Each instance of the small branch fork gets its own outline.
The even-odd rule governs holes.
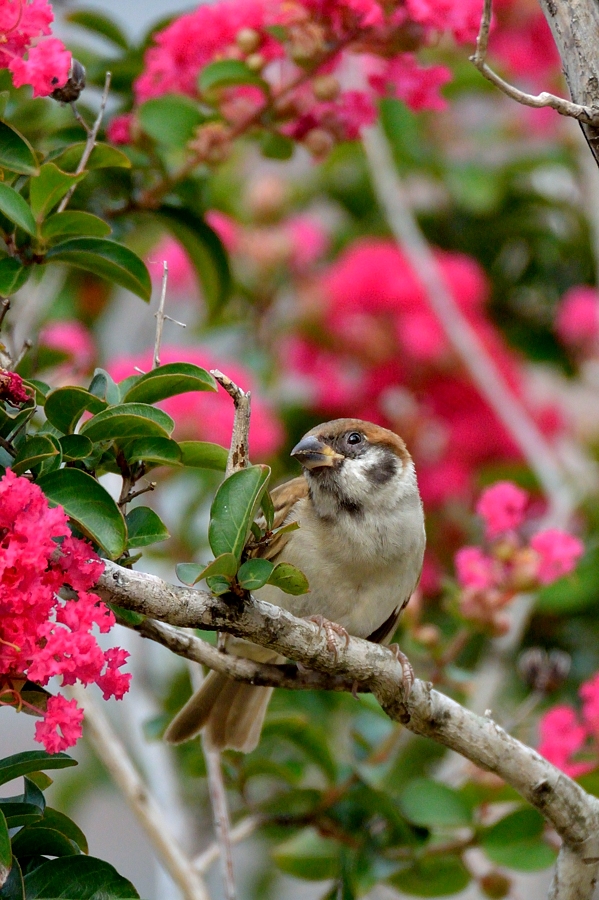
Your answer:
[[[503,79],[489,67],[486,61],[492,13],[492,0],[484,0],[484,5],[480,28],[476,43],[476,49],[470,60],[483,76],[497,87],[505,94],[520,104],[535,108],[552,108],[561,115],[573,118],[586,125],[599,126],[599,109],[594,107],[581,105],[545,91],[535,96],[521,91]]]

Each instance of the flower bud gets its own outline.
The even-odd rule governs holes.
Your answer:
[[[505,897],[510,893],[512,885],[510,880],[505,876],[499,872],[493,871],[484,876],[480,880],[480,886],[483,893],[492,900],[500,900]]]
[[[255,29],[249,28],[243,28],[237,33],[236,40],[237,46],[246,54],[252,54],[257,50],[261,43],[261,36]]]
[[[313,156],[317,159],[321,159],[328,155],[334,145],[334,140],[330,132],[320,128],[315,128],[308,132],[304,139],[304,144]]]
[[[312,22],[306,22],[293,26],[290,30],[289,34],[290,40],[290,54],[292,59],[300,65],[311,61],[326,49],[326,42],[324,30],[319,24]]]
[[[53,91],[51,97],[56,100],[63,103],[70,103],[76,101],[86,86],[86,71],[83,65],[73,57],[67,82],[64,86]]]
[[[265,57],[260,53],[251,53],[246,59],[246,64],[248,68],[252,71],[257,73],[261,72],[264,67],[266,63]]]
[[[252,183],[248,193],[248,204],[253,218],[260,223],[268,223],[278,220],[282,214],[288,199],[288,191],[287,186],[281,178],[275,175],[264,175]]]
[[[337,78],[332,75],[321,75],[314,78],[312,87],[314,95],[317,100],[325,102],[334,100],[339,94],[341,87]]]
[[[210,122],[197,128],[193,138],[189,143],[190,150],[196,154],[198,162],[205,162],[211,165],[216,165],[226,160],[230,154],[231,146],[229,130],[223,122]]]
[[[419,642],[427,647],[432,647],[438,645],[440,640],[440,631],[438,627],[432,624],[425,624],[416,628],[413,633],[413,637]]]

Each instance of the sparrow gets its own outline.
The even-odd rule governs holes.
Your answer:
[[[295,597],[272,585],[265,585],[253,594],[300,617],[309,617],[326,628],[327,644],[333,650],[332,633],[355,636],[379,643],[389,643],[402,611],[417,586],[422,569],[425,544],[424,515],[413,461],[402,439],[390,430],[360,419],[344,418],[317,425],[300,440],[290,454],[303,468],[303,474],[272,490],[275,519],[273,529],[297,521],[299,528],[276,535],[268,544],[248,545],[246,554],[293,564],[307,576],[310,592]],[[168,726],[164,740],[177,744],[196,736],[205,726],[208,745],[217,749],[230,748],[249,753],[258,743],[272,688],[250,686],[213,671]],[[227,652],[261,662],[278,663],[286,661],[278,653],[227,635],[225,642]]]

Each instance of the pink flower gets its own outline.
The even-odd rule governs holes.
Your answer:
[[[509,482],[499,482],[482,492],[475,511],[483,518],[486,528],[486,534],[489,539],[495,538],[502,534],[516,529],[523,522],[529,494]]]
[[[26,61],[23,57],[14,57],[7,67],[12,73],[14,86],[17,88],[30,83],[33,87],[33,97],[48,96],[56,89],[65,85],[68,79],[71,62],[71,55],[58,38],[49,38],[29,48]]]
[[[18,406],[29,401],[31,399],[23,385],[23,379],[16,373],[5,370],[0,367],[0,400],[4,400],[14,406]]]
[[[133,113],[127,113],[113,117],[106,128],[106,132],[108,140],[117,145],[124,144],[128,144],[132,142],[132,135]]]
[[[451,79],[451,71],[444,66],[421,67],[413,54],[405,53],[387,60],[376,60],[377,68],[369,77],[369,83],[378,94],[396,97],[401,100],[413,111],[429,110],[441,110],[446,108],[447,103],[439,94],[439,89]]]
[[[458,580],[462,587],[485,591],[497,585],[501,576],[501,568],[497,561],[483,552],[479,547],[462,547],[455,556],[455,563]]]
[[[210,210],[205,215],[205,219],[208,224],[217,233],[226,249],[231,253],[236,253],[239,243],[239,233],[240,229],[238,224],[233,218],[218,210]]]
[[[197,285],[192,265],[188,256],[182,245],[172,237],[168,236],[161,240],[158,246],[154,248],[146,260],[149,271],[154,281],[160,284],[163,276],[163,262],[166,261],[168,268],[168,274],[167,291],[172,291],[176,294],[197,293]]]
[[[541,584],[550,584],[554,581],[572,572],[584,551],[584,546],[580,540],[565,532],[553,528],[537,533],[531,540],[530,545],[539,556],[537,578]]]
[[[599,740],[599,672],[579,688],[579,695],[583,701],[582,708],[583,719],[593,734],[596,740]]]
[[[478,33],[481,15],[481,5],[480,0],[406,0],[406,8],[411,18],[425,27],[441,31],[451,31],[459,42],[474,42]]]
[[[571,758],[583,749],[588,737],[587,729],[579,721],[575,711],[569,706],[564,705],[555,707],[542,716],[539,726],[540,736],[539,753],[571,777],[575,778],[591,770],[596,766],[593,762],[575,762]]]
[[[565,345],[576,348],[591,348],[596,342],[599,337],[599,292],[594,288],[586,286],[576,286],[567,291],[563,297],[557,312],[555,325],[557,333]]]
[[[84,714],[82,709],[78,708],[75,699],[68,700],[61,695],[49,698],[47,706],[47,710],[43,721],[36,723],[35,738],[38,742],[43,743],[48,753],[56,753],[73,746],[82,735],[82,723]]]
[[[96,348],[90,331],[77,320],[62,320],[49,323],[43,328],[40,334],[40,344],[65,354],[70,361],[59,367],[58,379],[68,376],[75,376],[88,373],[92,367],[96,354]]]
[[[301,270],[309,267],[326,252],[328,245],[328,237],[321,224],[312,216],[299,214],[286,220],[284,226],[291,239],[292,249],[292,256],[291,261],[294,268]]]

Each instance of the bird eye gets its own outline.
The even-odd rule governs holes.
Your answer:
[[[347,437],[347,443],[353,445],[360,443],[363,439],[363,435],[357,432],[352,432]]]

